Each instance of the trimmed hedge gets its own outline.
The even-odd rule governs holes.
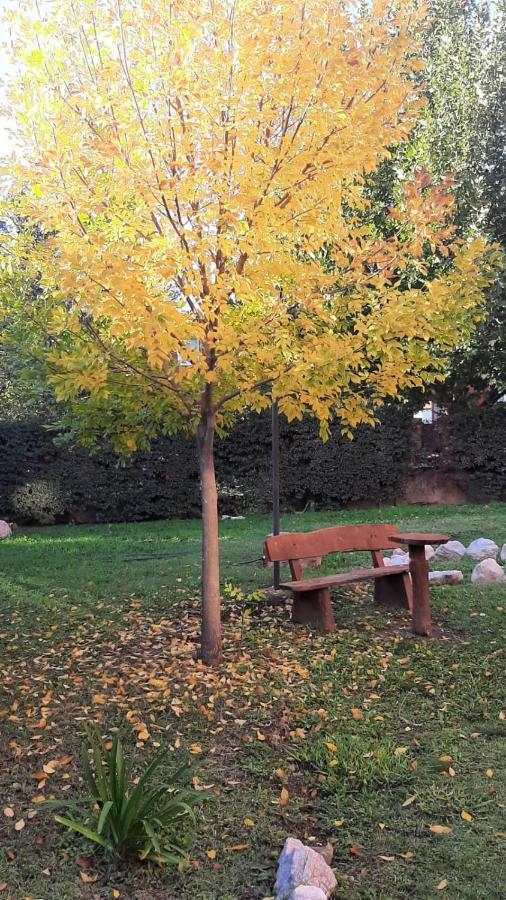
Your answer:
[[[200,515],[198,466],[193,442],[181,437],[159,440],[148,453],[137,454],[122,468],[111,452],[92,458],[84,449],[55,446],[52,434],[36,423],[5,423],[0,425],[0,516],[21,524],[63,522],[104,522],[196,517]],[[359,426],[352,441],[341,436],[338,423],[333,426],[330,440],[325,444],[319,439],[317,423],[309,419],[289,424],[281,419],[281,502],[284,509],[332,508],[393,503],[402,498],[402,485],[412,460],[412,408],[407,404],[384,408],[379,427]],[[471,502],[506,498],[506,403],[480,409],[454,409],[439,421],[441,452],[432,454],[433,467],[462,474]],[[229,436],[216,442],[216,462],[221,514],[237,515],[270,509],[271,473],[270,465],[271,429],[270,413],[243,417]]]
[[[0,516],[21,523],[133,521],[161,518],[194,517],[200,514],[198,467],[193,442],[184,438],[161,439],[154,444],[151,453],[138,453],[122,468],[113,454],[107,453],[92,458],[84,449],[55,446],[52,435],[39,424],[29,423],[0,423]],[[281,420],[281,501],[284,509],[302,509],[309,505],[328,507],[395,501],[399,494],[402,477],[408,465],[412,411],[407,405],[383,410],[381,425],[376,428],[359,427],[353,441],[341,436],[338,424],[333,427],[330,440],[324,445],[319,438],[317,424],[310,420],[289,424]],[[270,413],[244,417],[228,437],[216,442],[216,461],[221,514],[239,515],[252,510],[268,510],[270,505],[270,466],[271,426]]]
[[[499,402],[489,407],[473,408],[453,408],[443,420],[443,441],[445,445],[443,452],[447,457],[446,466],[449,462],[454,470],[467,472],[469,476],[468,487],[469,501],[474,502],[487,502],[491,500],[506,500],[506,403]]]

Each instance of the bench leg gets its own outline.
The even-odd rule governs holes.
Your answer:
[[[393,606],[399,606],[406,609],[412,609],[412,585],[409,573],[405,572],[376,579],[374,589],[374,598],[376,603]]]
[[[292,617],[292,621],[296,623],[310,625],[318,628],[325,633],[332,632],[336,630],[335,622],[331,603],[330,588],[323,589],[294,594]]]
[[[417,635],[432,636],[429,584],[429,569],[425,554],[425,546],[409,545],[410,559],[410,570],[413,587],[412,628],[413,633]]]

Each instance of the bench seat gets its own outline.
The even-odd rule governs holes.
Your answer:
[[[312,591],[343,585],[373,578],[387,577],[409,572],[409,564],[394,566],[380,566],[373,568],[369,568],[355,569],[349,572],[328,576],[323,576],[319,578],[311,578],[283,583],[279,586],[284,589],[289,589],[297,593]]]

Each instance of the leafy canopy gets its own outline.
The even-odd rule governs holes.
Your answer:
[[[433,380],[443,365],[435,349],[447,351],[469,330],[489,276],[481,238],[461,242],[448,222],[453,206],[447,181],[435,185],[424,171],[403,183],[388,214],[395,227],[381,234],[370,217],[367,178],[389,156],[391,147],[407,140],[422,106],[416,52],[417,5],[376,0],[366,7],[320,0],[103,0],[99,6],[84,0],[28,1],[9,20],[14,76],[8,92],[16,126],[17,151],[7,170],[9,188],[18,187],[17,212],[42,226],[46,240],[20,242],[17,258],[39,281],[44,297],[31,306],[31,318],[51,340],[45,354],[58,398],[72,404],[89,434],[100,425],[121,449],[131,450],[159,430],[195,429],[203,414],[203,397],[212,397],[211,415],[223,429],[246,404],[257,410],[268,404],[268,387],[288,419],[310,412],[320,419],[324,434],[329,416],[336,412],[349,427],[372,418],[374,406],[403,389]],[[442,274],[430,280],[427,250],[448,260]]]

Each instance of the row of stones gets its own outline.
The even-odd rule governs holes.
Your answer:
[[[506,575],[503,568],[498,564],[497,559],[499,548],[495,542],[486,538],[477,538],[466,548],[460,541],[450,541],[439,546],[436,550],[430,545],[426,546],[425,551],[427,560],[432,562],[443,561],[455,561],[466,557],[478,562],[471,575],[472,584],[486,584],[506,582]],[[429,579],[431,583],[436,585],[461,583],[464,578],[463,573],[459,570],[449,570],[445,571],[433,571],[429,573]],[[395,549],[390,558],[385,559],[385,565],[392,565],[407,564],[409,560],[409,555],[400,549]],[[500,552],[500,559],[506,562],[506,542]]]

